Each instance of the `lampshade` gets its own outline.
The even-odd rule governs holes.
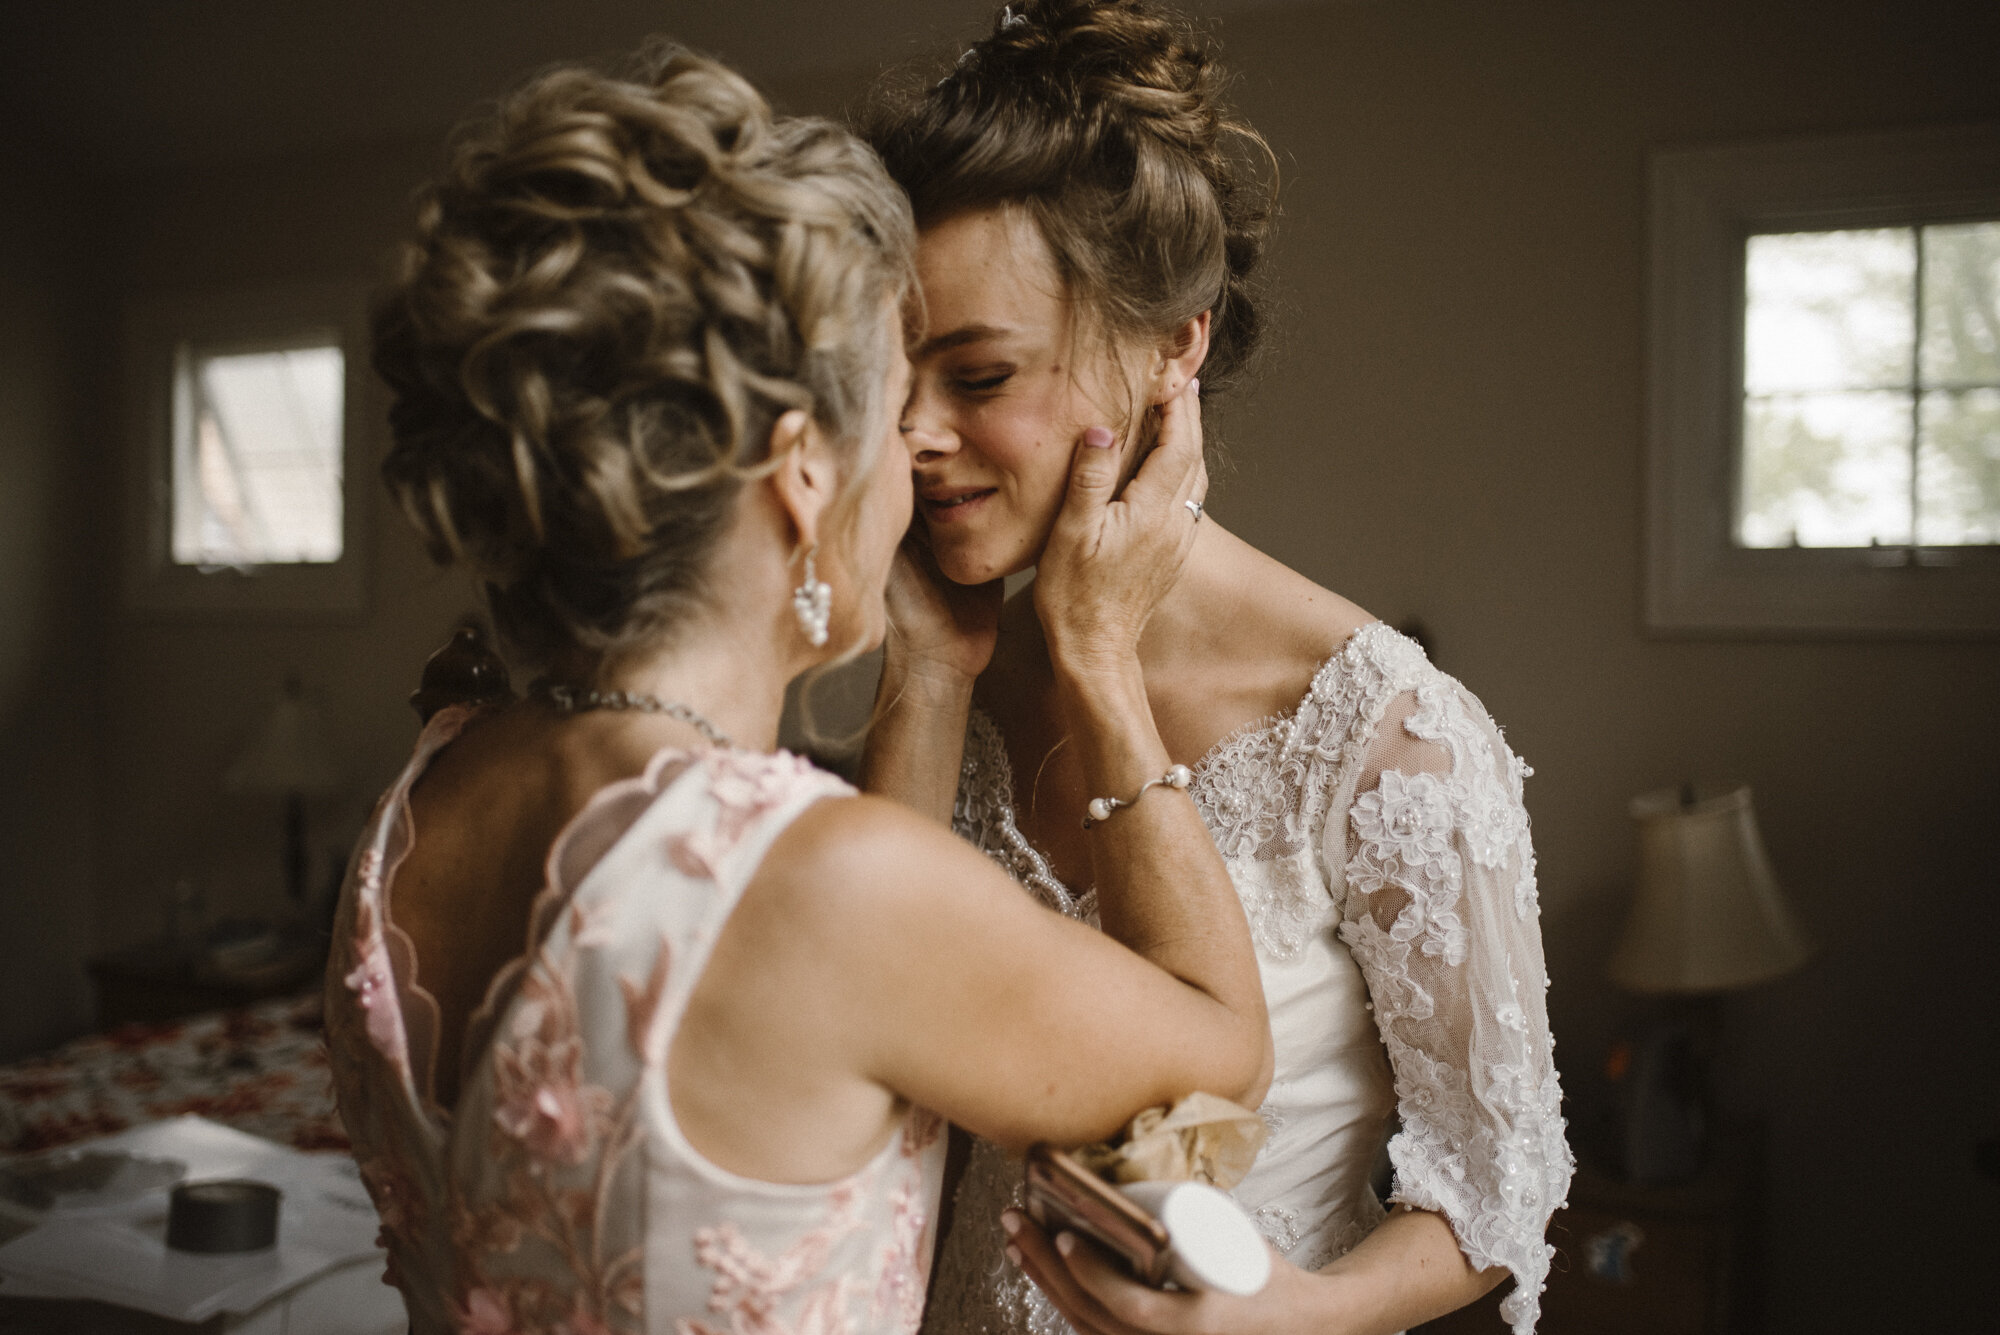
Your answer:
[[[251,738],[224,773],[223,782],[228,792],[321,795],[338,789],[341,774],[325,739],[325,725],[319,710],[306,699],[296,679],[288,681],[284,690]]]
[[[1608,964],[1610,978],[1631,991],[1650,993],[1707,993],[1743,988],[1778,977],[1802,965],[1813,950],[1788,907],[1774,877],[1757,828],[1749,788],[1742,786],[1685,802],[1682,793],[1669,789],[1644,794],[1632,800],[1629,811],[1638,826],[1641,860],[1638,882],[1622,939]]]

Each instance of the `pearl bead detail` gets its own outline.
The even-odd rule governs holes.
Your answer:
[[[1192,772],[1185,764],[1173,764],[1160,778],[1146,782],[1131,799],[1100,797],[1091,799],[1087,806],[1087,815],[1082,824],[1086,830],[1106,820],[1116,809],[1135,804],[1153,787],[1165,786],[1184,791],[1188,789],[1192,781]]]

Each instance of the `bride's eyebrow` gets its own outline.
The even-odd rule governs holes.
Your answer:
[[[981,324],[973,324],[960,327],[949,332],[927,339],[910,354],[913,360],[967,345],[1006,337],[1014,332],[1010,328]]]

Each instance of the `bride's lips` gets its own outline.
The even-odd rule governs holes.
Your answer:
[[[983,508],[986,501],[995,494],[996,488],[951,488],[922,492],[919,497],[919,504],[926,519],[935,524],[949,524],[967,520]]]

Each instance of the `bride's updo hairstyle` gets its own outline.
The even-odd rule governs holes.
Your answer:
[[[741,486],[774,468],[767,446],[778,416],[806,409],[842,451],[845,502],[897,406],[881,402],[896,330],[883,312],[910,289],[913,234],[907,203],[872,152],[849,132],[821,120],[777,118],[749,83],[717,63],[664,45],[648,52],[630,79],[569,67],[541,75],[458,135],[445,173],[422,194],[416,235],[374,317],[375,367],[395,394],[385,478],[437,561],[464,560],[484,583],[502,645],[528,667],[575,649],[603,655],[666,637],[704,597],[708,565]]]
[[[966,210],[1012,205],[1026,210],[1050,248],[1070,294],[1112,340],[1150,342],[1206,310],[1212,311],[1210,352],[1200,374],[1204,390],[1221,387],[1250,360],[1261,324],[1249,283],[1263,253],[1275,174],[1268,146],[1223,101],[1225,78],[1207,40],[1184,18],[1143,0],[1026,0],[1001,9],[991,33],[971,47],[943,78],[918,90],[888,95],[869,110],[865,132],[912,201],[919,228]]]

